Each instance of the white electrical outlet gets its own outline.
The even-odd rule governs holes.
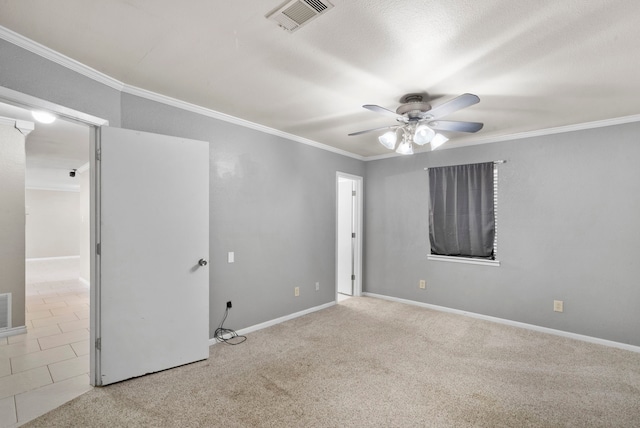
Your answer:
[[[316,282],[315,285],[315,290],[318,291],[319,291],[320,287],[320,283],[318,282]]]
[[[299,296],[300,289],[299,288],[299,287],[295,287],[294,290],[294,296],[297,296],[295,297]]]
[[[234,263],[235,257],[234,252],[228,252],[228,263]]]
[[[556,312],[563,312],[563,301],[555,300],[554,301],[553,310]]]
[[[421,289],[425,289],[426,287],[426,281],[424,280],[420,280],[419,283],[419,288]]]

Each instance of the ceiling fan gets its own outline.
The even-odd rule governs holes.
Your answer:
[[[381,144],[392,151],[395,147],[397,154],[413,154],[412,142],[420,146],[430,143],[432,150],[449,141],[447,137],[436,131],[446,131],[474,133],[482,129],[484,123],[441,120],[444,116],[477,103],[481,100],[477,95],[466,93],[440,104],[433,106],[425,100],[428,96],[424,94],[413,93],[403,96],[400,100],[401,104],[394,112],[377,105],[363,105],[363,107],[374,112],[395,118],[398,124],[361,131],[348,134],[350,136],[387,129],[390,130],[378,137]],[[398,131],[401,131],[401,140],[396,149],[396,143],[398,139]]]

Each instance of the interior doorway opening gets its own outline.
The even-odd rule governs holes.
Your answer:
[[[359,176],[338,172],[336,178],[336,302],[355,296],[360,296],[362,292],[362,244],[363,178]]]
[[[97,273],[95,262],[96,254],[96,227],[95,218],[96,214],[97,198],[94,191],[96,177],[95,158],[96,160],[95,140],[98,127],[110,125],[108,120],[103,119],[56,104],[45,100],[4,87],[0,87],[0,102],[9,106],[25,110],[29,113],[34,110],[45,111],[51,113],[63,122],[77,128],[83,128],[88,136],[82,141],[83,148],[88,154],[88,164],[86,163],[75,171],[77,178],[84,178],[89,184],[86,188],[89,209],[83,213],[88,229],[84,228],[87,235],[80,240],[87,239],[80,251],[85,254],[88,259],[87,269],[81,275],[88,283],[90,290],[90,336],[89,341],[91,350],[94,350],[95,336],[95,322],[98,315],[95,305],[95,280]],[[94,352],[90,352],[90,383],[95,385],[95,357]],[[69,180],[71,170],[63,172]]]
[[[33,362],[32,372],[49,373],[48,383],[42,379],[43,387],[29,390],[21,394],[39,394],[46,389],[53,399],[36,401],[14,399],[16,422],[20,424],[47,412],[89,390],[93,381],[90,374],[93,368],[90,352],[94,313],[90,305],[90,295],[93,291],[93,259],[95,251],[92,245],[93,209],[94,200],[91,158],[96,156],[91,140],[97,126],[108,125],[107,121],[0,86],[0,115],[31,123],[34,128],[24,140],[24,164],[24,259],[24,324],[25,334],[6,337],[7,343],[22,342],[32,344],[28,356]],[[33,110],[52,112],[56,119],[53,124],[38,123],[32,115]],[[9,376],[16,376],[16,391],[29,388],[19,382],[23,368],[16,364]],[[50,355],[48,359],[38,358],[38,353]],[[17,361],[27,356],[16,355]],[[50,356],[54,349],[55,358]]]

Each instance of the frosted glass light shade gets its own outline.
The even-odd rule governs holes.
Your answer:
[[[396,131],[389,131],[378,137],[380,143],[385,147],[391,150],[393,150],[395,146],[397,139]]]
[[[431,141],[431,150],[434,150],[443,144],[448,141],[448,138],[441,134],[436,134]]]
[[[413,140],[417,145],[424,145],[430,142],[435,135],[434,131],[426,125],[420,125],[416,128]]]
[[[415,152],[413,152],[413,148],[410,140],[406,139],[404,139],[399,145],[396,151],[397,153],[405,155],[411,155]]]
[[[44,124],[48,124],[52,123],[56,120],[56,116],[51,113],[44,111],[32,111],[32,115],[35,120],[39,122]]]

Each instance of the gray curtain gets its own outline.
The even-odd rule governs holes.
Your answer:
[[[493,258],[493,246],[495,230],[493,182],[493,162],[485,163],[429,168],[430,209],[429,214],[429,231],[432,254],[466,257]]]

